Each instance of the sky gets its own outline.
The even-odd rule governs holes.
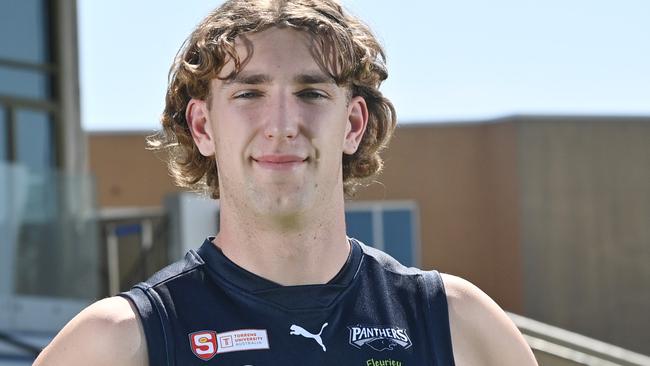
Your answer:
[[[380,88],[396,107],[399,123],[446,123],[480,121],[517,114],[536,115],[621,115],[650,116],[650,0],[458,0],[454,1],[422,0],[385,1],[371,0],[341,0],[345,7],[369,24],[385,48],[388,60],[389,79]],[[78,0],[80,76],[82,125],[88,131],[123,130],[151,131],[158,128],[160,115],[163,109],[168,70],[178,49],[197,23],[222,1],[192,0],[114,0],[110,1]]]

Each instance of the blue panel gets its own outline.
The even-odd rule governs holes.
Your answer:
[[[355,238],[370,246],[374,246],[373,230],[372,225],[372,213],[369,211],[349,211],[345,213],[346,219],[347,235]]]
[[[383,222],[384,250],[396,259],[401,263],[407,266],[414,266],[413,249],[414,244],[413,231],[413,215],[412,210],[402,209],[400,210],[385,210],[382,214]]]
[[[125,225],[120,225],[116,227],[114,232],[116,236],[121,237],[128,236],[136,234],[140,234],[142,232],[142,228],[140,224],[123,224]]]

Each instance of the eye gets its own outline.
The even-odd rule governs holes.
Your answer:
[[[234,100],[235,99],[252,99],[258,97],[259,97],[263,94],[261,92],[253,90],[246,90],[237,93],[233,95]]]
[[[309,100],[310,100],[326,99],[330,97],[325,93],[321,91],[312,89],[306,89],[308,90],[303,90],[295,94],[301,98]]]

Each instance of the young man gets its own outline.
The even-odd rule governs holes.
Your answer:
[[[518,330],[498,306],[477,288],[461,278],[404,267],[388,256],[346,236],[344,217],[344,192],[349,192],[363,179],[373,175],[382,167],[378,152],[386,144],[396,124],[392,106],[377,89],[386,76],[382,50],[368,29],[331,0],[232,0],[208,16],[191,35],[173,66],[163,119],[163,133],[151,143],[170,152],[170,168],[179,184],[205,188],[221,203],[220,233],[204,242],[201,248],[120,296],[99,301],[83,311],[67,325],[36,361],[37,365],[321,365],[333,363],[351,365],[536,365],[535,359]]]

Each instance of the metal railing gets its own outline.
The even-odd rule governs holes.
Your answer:
[[[511,313],[507,313],[522,333],[538,359],[540,366],[573,365],[614,366],[612,365],[633,366],[650,366],[650,357],[613,345],[531,319]]]
[[[106,282],[103,292],[107,296],[111,296],[127,289],[136,283],[144,280],[168,263],[167,233],[166,218],[163,210],[158,208],[120,208],[118,209],[105,209],[99,212],[98,219],[102,237],[100,245],[104,248],[105,258],[103,271]]]

